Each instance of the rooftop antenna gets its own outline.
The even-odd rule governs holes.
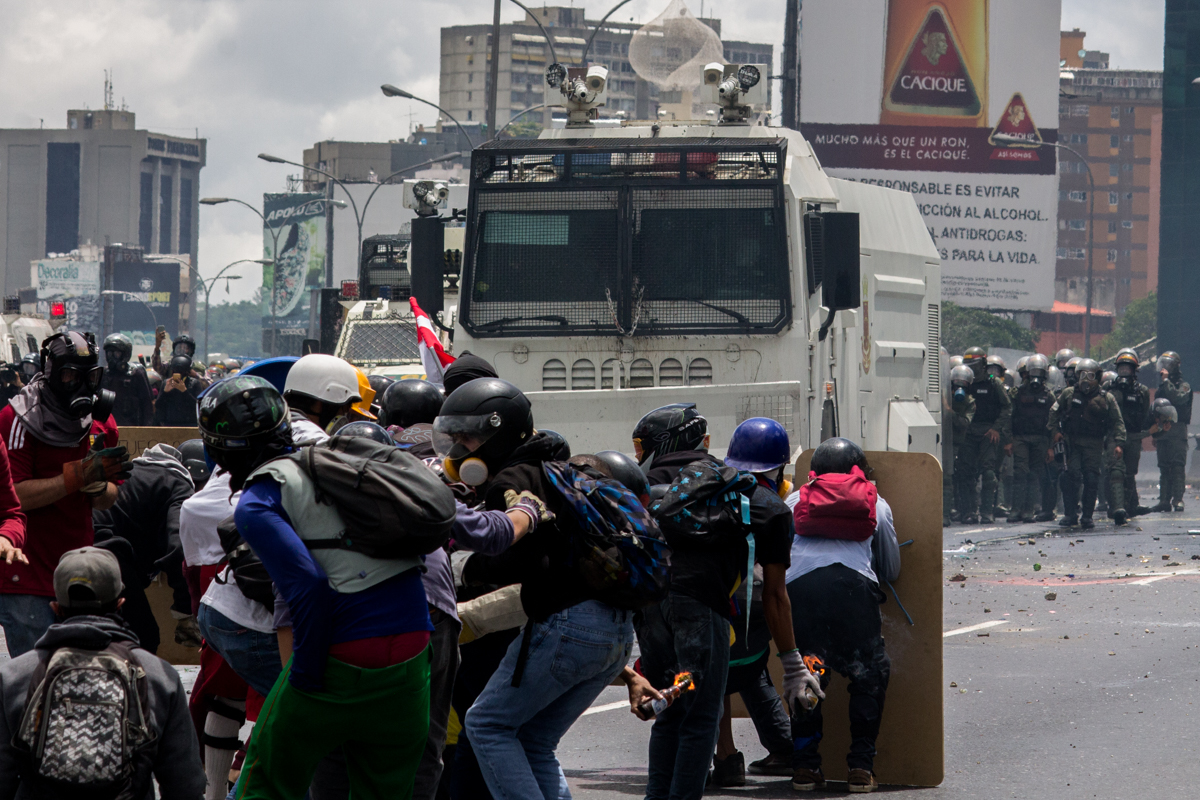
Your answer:
[[[114,110],[112,75],[112,69],[103,71],[105,75],[104,86],[104,110],[109,111]]]

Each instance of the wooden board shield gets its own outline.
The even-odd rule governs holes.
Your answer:
[[[937,786],[944,780],[944,742],[942,632],[942,480],[940,464],[932,455],[921,453],[867,452],[880,495],[891,505],[899,542],[914,539],[914,544],[901,548],[902,574],[893,586],[915,623],[911,627],[890,591],[881,608],[886,649],[892,665],[874,769],[881,785]],[[824,773],[830,780],[845,781],[847,776],[845,756],[850,748],[847,679],[835,674],[829,687],[823,711],[824,727],[821,749]],[[801,479],[808,475],[811,449],[796,459],[796,475]],[[780,661],[772,655],[769,664],[777,689],[783,687]],[[739,695],[732,696],[735,717],[746,717]],[[793,609],[793,614],[803,614],[803,609]],[[778,652],[773,642],[771,652]]]

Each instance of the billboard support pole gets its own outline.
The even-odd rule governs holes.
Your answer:
[[[496,127],[498,98],[499,58],[499,43],[501,24],[501,0],[494,0],[494,9],[489,54],[490,58],[489,71],[490,85],[488,89],[486,114],[487,138],[491,139]]]
[[[801,0],[787,0],[785,18],[785,28],[782,59],[782,84],[781,89],[782,123],[784,127],[796,130],[800,128],[798,83],[799,63],[799,33]]]

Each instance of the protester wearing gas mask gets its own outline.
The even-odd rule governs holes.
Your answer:
[[[113,394],[101,389],[103,371],[93,336],[66,329],[42,341],[40,374],[0,412],[0,436],[7,445],[15,492],[28,519],[25,553],[29,563],[0,563],[0,625],[4,630],[11,657],[27,652],[55,620],[48,603],[54,598],[53,573],[63,552],[93,544],[92,510],[110,508],[117,498],[117,483],[129,476],[132,465],[125,448],[118,445],[118,429],[111,417]]]
[[[163,383],[162,391],[156,403],[155,422],[159,426],[182,427],[195,427],[197,423],[197,401],[206,384],[194,376],[191,357],[184,355],[175,355],[171,360],[167,368],[167,376]]]
[[[113,392],[116,398],[112,413],[119,426],[148,426],[154,424],[154,404],[149,381],[144,367],[139,364],[131,364],[133,346],[129,337],[115,332],[106,338],[103,347],[107,366],[102,381],[102,387]]]

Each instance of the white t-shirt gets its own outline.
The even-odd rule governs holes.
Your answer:
[[[786,581],[790,582],[814,570],[835,564],[842,564],[858,572],[878,585],[879,581],[872,567],[872,542],[875,535],[889,535],[894,539],[895,534],[891,509],[882,496],[878,496],[876,506],[877,523],[874,535],[860,542],[811,536],[793,536],[791,553],[791,564],[786,573]],[[799,497],[799,491],[795,491],[784,500],[793,511]]]
[[[180,535],[186,563],[194,567],[218,564],[224,560],[225,555],[217,533],[217,524],[233,513],[235,503],[230,501],[230,479],[228,473],[218,469],[202,489],[183,502],[180,512]]]

